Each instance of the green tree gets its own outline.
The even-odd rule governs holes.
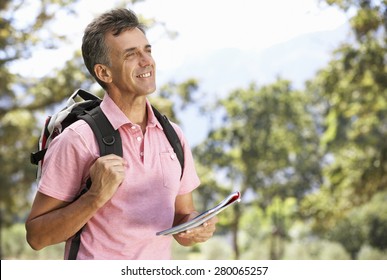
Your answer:
[[[290,240],[289,231],[295,220],[297,205],[297,201],[293,198],[289,197],[283,200],[278,197],[274,197],[270,206],[266,208],[266,214],[268,219],[271,226],[271,230],[269,238],[270,240],[270,259],[280,259],[283,257],[285,250],[285,241]]]
[[[204,142],[194,150],[201,164],[217,173],[216,179],[229,191],[235,188],[240,189],[245,198],[265,209],[271,205],[275,197],[282,199],[293,197],[299,202],[306,193],[321,184],[319,143],[312,113],[309,107],[309,97],[302,92],[291,89],[290,82],[279,79],[273,84],[259,88],[253,84],[247,89],[238,89],[225,98],[219,101],[219,111],[223,112],[219,126],[213,128]],[[234,212],[231,227],[235,253],[235,258],[239,258],[240,254],[238,242],[239,223],[245,203],[232,208]],[[276,229],[285,230],[279,222]]]
[[[26,77],[11,71],[13,65],[18,62],[29,58],[35,50],[56,48],[63,38],[50,30],[47,26],[53,19],[56,13],[60,10],[72,15],[75,1],[65,0],[56,1],[52,0],[32,3],[15,1],[1,1],[0,8],[0,107],[0,162],[2,169],[0,176],[1,183],[0,198],[1,227],[12,225],[15,220],[23,218],[28,207],[31,188],[35,175],[35,170],[29,163],[29,154],[36,146],[36,118],[35,110],[61,98],[56,94],[46,95],[48,91],[36,86],[37,80],[32,77]],[[32,92],[39,93],[35,101],[32,96]],[[24,18],[27,12],[30,17]],[[20,21],[21,17],[25,20]],[[51,99],[47,100],[50,95]]]
[[[347,42],[342,44],[334,53],[334,57],[326,68],[322,69],[310,83],[308,87],[308,92],[316,97],[316,104],[320,105],[323,122],[319,123],[323,131],[321,146],[325,155],[325,161],[324,174],[325,182],[320,191],[311,195],[304,201],[304,213],[315,218],[314,230],[322,234],[336,234],[335,226],[349,225],[353,232],[362,232],[358,223],[354,223],[350,215],[353,209],[370,201],[374,195],[387,188],[387,125],[387,68],[386,64],[387,46],[387,16],[386,1],[326,1],[329,5],[336,5],[352,15],[350,22],[353,32],[353,37]],[[346,238],[337,239],[349,252],[353,258],[366,239],[359,236],[356,246],[348,246]],[[382,228],[383,219],[379,219],[374,224],[378,229]]]

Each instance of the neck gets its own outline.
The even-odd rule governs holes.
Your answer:
[[[114,94],[109,92],[109,95],[119,108],[125,114],[129,120],[135,124],[139,125],[145,134],[145,130],[147,122],[147,115],[146,96],[130,96],[126,95],[126,96]]]

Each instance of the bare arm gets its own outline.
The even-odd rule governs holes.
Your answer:
[[[204,242],[211,238],[216,229],[216,223],[218,222],[218,218],[215,216],[200,226],[175,235],[174,237],[178,243],[184,246],[191,246],[195,244],[195,243]],[[192,197],[192,192],[187,194],[181,195],[176,198],[175,207],[175,211],[174,226],[181,224],[190,220],[197,216],[199,213],[195,209]]]
[[[39,250],[47,246],[59,243],[68,239],[87,223],[88,220],[112,197],[123,180],[125,163],[122,158],[114,155],[109,155],[100,158],[94,163],[90,170],[91,179],[93,183],[89,191],[72,203],[61,201],[38,192],[36,196],[29,216],[26,221],[27,241],[33,249]]]
[[[36,250],[39,250],[47,246],[62,242],[68,239],[76,233],[79,229],[83,227],[92,216],[98,209],[98,207],[91,196],[87,194],[84,195],[74,202],[70,203],[58,200],[38,192],[36,196],[29,216],[26,222],[27,240],[31,247]]]

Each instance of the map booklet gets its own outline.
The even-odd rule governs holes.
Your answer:
[[[232,193],[228,196],[216,206],[210,209],[205,211],[196,217],[191,220],[187,222],[156,233],[157,236],[163,235],[167,235],[176,234],[202,225],[205,222],[215,216],[222,211],[237,202],[241,202],[241,195],[239,191],[237,191]]]

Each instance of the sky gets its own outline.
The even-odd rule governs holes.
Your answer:
[[[162,68],[168,67],[173,68],[181,64],[185,57],[224,48],[237,48],[243,50],[262,50],[279,43],[287,41],[302,34],[332,29],[344,23],[346,19],[343,14],[333,9],[317,9],[316,0],[243,0],[239,1],[219,0],[175,1],[177,0],[157,1],[153,0],[145,3],[139,10],[145,15],[154,16],[166,23],[168,28],[178,31],[179,35],[176,40],[159,40],[156,47],[163,50],[163,54],[158,57],[158,62]]]
[[[333,8],[317,4],[318,0],[196,0],[147,0],[131,6],[133,10],[146,18],[153,18],[164,23],[167,29],[175,32],[179,35],[173,40],[167,37],[163,28],[159,27],[149,31],[147,35],[159,70],[172,72],[183,64],[187,57],[193,57],[219,49],[226,48],[236,48],[242,50],[262,50],[279,43],[287,41],[297,36],[308,33],[334,29],[341,25],[347,20],[344,14]],[[94,17],[106,10],[114,7],[114,1],[94,0],[80,0],[76,7],[80,16],[73,18],[63,13],[56,16],[55,21],[50,28],[70,36],[71,44],[63,45],[60,49],[50,51],[44,50],[36,51],[32,57],[21,64],[14,66],[15,71],[27,75],[42,76],[48,74],[54,67],[60,67],[66,60],[71,58],[75,50],[80,48],[83,30]],[[21,14],[20,21],[29,16]],[[47,59],[47,57],[55,57],[55,59]]]
[[[287,41],[301,35],[324,31],[333,30],[347,22],[346,15],[334,8],[323,5],[317,0],[192,0],[147,0],[128,7],[145,18],[152,18],[164,24],[151,29],[147,33],[148,39],[152,45],[152,54],[155,59],[157,67],[157,81],[158,87],[174,78],[185,66],[188,61],[195,61],[207,54],[230,48],[234,48],[246,52],[251,51],[258,52]],[[39,50],[34,52],[31,58],[12,66],[11,70],[23,75],[39,77],[51,74],[53,68],[59,68],[68,60],[72,58],[74,51],[80,49],[83,31],[89,22],[97,15],[109,9],[113,8],[116,1],[94,0],[79,0],[77,7],[78,17],[70,16],[63,12],[58,13],[49,28],[69,37],[70,41],[56,50]],[[191,144],[197,144],[205,135],[205,129],[202,129],[203,122],[195,122],[201,127],[186,128],[187,138]],[[28,12],[16,15],[21,24],[30,18]],[[165,28],[178,34],[173,40],[166,35]],[[191,114],[185,119],[196,117]],[[32,0],[25,3],[37,3]]]

